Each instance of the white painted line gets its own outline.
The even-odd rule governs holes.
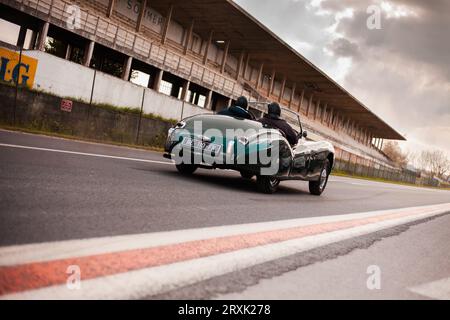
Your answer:
[[[413,287],[407,289],[412,292],[429,298],[441,300],[450,300],[450,278],[445,278],[440,280],[427,283]]]
[[[116,156],[100,154],[71,151],[65,150],[46,148],[35,147],[19,145],[9,144],[0,143],[0,147],[6,147],[24,149],[42,151],[61,153],[78,155],[95,157],[115,159],[133,161],[151,163],[164,164],[173,165],[173,162],[142,159]]]
[[[172,244],[198,240],[275,230],[279,230],[302,226],[366,218],[387,214],[415,211],[434,212],[450,212],[450,203],[437,205],[385,210],[329,216],[293,219],[234,225],[189,229],[129,235],[124,235],[75,240],[71,240],[0,247],[0,266],[14,265],[34,262],[38,262],[69,258],[74,256],[78,257],[129,250]]]
[[[89,280],[82,280],[80,290],[70,290],[64,285],[60,285],[1,296],[0,299],[134,299],[162,293],[212,278],[259,264],[309,250],[329,244],[375,232],[384,229],[440,214],[442,210],[432,210],[423,214],[410,216],[379,222],[344,230],[337,231],[250,248],[235,251],[161,266],[148,268]]]

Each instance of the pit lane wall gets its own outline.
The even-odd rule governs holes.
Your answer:
[[[19,84],[24,85],[34,90],[86,103],[110,105],[111,106],[134,109],[142,109],[144,113],[171,120],[179,120],[184,117],[202,113],[211,113],[211,111],[152,90],[92,69],[38,50],[23,51],[21,65],[19,69],[19,52],[0,46],[0,57],[2,61],[2,68],[0,74],[0,80],[14,84],[13,74],[20,72]]]

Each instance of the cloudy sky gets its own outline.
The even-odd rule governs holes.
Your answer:
[[[442,149],[450,156],[450,0],[247,0],[236,0],[236,2],[272,30],[279,36],[338,82],[401,133],[407,137],[408,142],[400,144],[404,150]],[[380,29],[368,29],[367,20],[373,27],[377,22],[374,12],[380,12]]]

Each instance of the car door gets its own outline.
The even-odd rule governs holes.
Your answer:
[[[311,149],[308,143],[305,141],[300,140],[297,145],[293,150],[293,160],[290,175],[294,177],[303,178],[303,179],[307,178],[311,160]]]

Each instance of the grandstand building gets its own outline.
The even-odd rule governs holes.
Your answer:
[[[151,95],[154,106],[162,116],[176,118],[181,115],[176,109],[189,105],[191,114],[218,111],[232,103],[238,96],[243,95],[258,103],[252,104],[253,112],[260,116],[265,109],[263,102],[276,101],[285,107],[298,112],[311,139],[326,139],[334,144],[338,159],[364,165],[386,164],[390,161],[381,151],[384,139],[405,140],[402,136],[343,88],[239,6],[231,0],[90,0],[82,1],[60,0],[0,0],[0,17],[3,25],[7,24],[18,31],[9,44],[30,50],[30,55],[41,59],[43,64],[50,60],[47,70],[57,65],[65,70],[76,70],[82,72],[95,70],[116,77],[111,83],[121,82],[146,87]],[[48,76],[41,76],[38,85],[50,91],[59,85],[46,86],[45,82],[58,75],[53,69]],[[82,80],[73,75],[73,89]],[[59,83],[72,76],[68,73],[64,79],[58,78]],[[38,72],[45,72],[39,66]],[[55,92],[67,96],[71,94]],[[126,96],[120,98],[133,100]]]

